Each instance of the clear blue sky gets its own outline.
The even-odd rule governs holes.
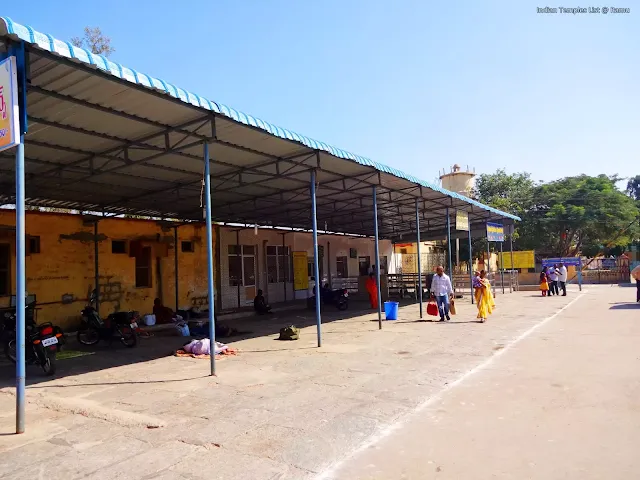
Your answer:
[[[19,0],[4,3],[0,14],[64,40],[81,34],[84,26],[98,26],[113,39],[115,61],[169,81],[184,88],[292,130],[404,170],[432,182],[439,169],[457,163],[474,166],[479,172],[491,172],[498,168],[531,172],[536,179],[548,180],[574,174],[618,173],[623,176],[640,174],[640,1],[622,0],[615,6],[631,8],[631,14],[536,14],[537,3],[528,1],[332,0],[188,0],[184,1],[112,0],[108,2]]]

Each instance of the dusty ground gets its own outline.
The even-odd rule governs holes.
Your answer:
[[[475,323],[474,306],[459,301],[459,314],[448,324],[417,322],[417,306],[402,307],[400,321],[386,322],[379,332],[373,315],[348,312],[353,318],[342,318],[327,310],[322,349],[316,348],[315,327],[309,312],[288,313],[285,317],[243,323],[242,328],[254,331],[231,343],[241,354],[218,361],[218,378],[208,377],[208,361],[167,356],[181,341],[177,338],[152,338],[135,350],[100,347],[96,355],[61,361],[59,378],[47,382],[36,368],[29,369],[27,434],[12,436],[14,424],[12,387],[0,389],[0,479],[202,479],[231,478],[240,480],[328,478],[429,478],[436,471],[440,478],[490,478],[460,473],[451,466],[449,457],[423,456],[419,445],[446,443],[477,450],[476,461],[485,461],[489,446],[484,450],[463,442],[462,428],[477,428],[477,436],[517,419],[522,436],[487,438],[489,445],[506,439],[510,459],[518,439],[518,452],[525,452],[532,439],[524,434],[538,425],[533,399],[552,383],[558,395],[584,374],[584,388],[557,406],[556,424],[568,414],[566,408],[576,399],[582,419],[597,414],[602,422],[625,419],[625,437],[608,439],[612,449],[591,451],[597,444],[580,436],[592,430],[568,431],[556,441],[583,443],[593,461],[640,442],[630,428],[638,432],[637,386],[638,356],[629,353],[627,346],[638,339],[640,324],[629,320],[639,312],[608,304],[635,297],[635,290],[615,287],[590,287],[589,293],[577,300],[577,289],[564,298],[543,299],[526,292],[497,296],[498,310],[486,325]],[[307,326],[298,342],[276,342],[275,328],[291,323]],[[380,453],[381,442],[391,441],[390,433],[416,425],[424,425],[403,435],[417,439],[412,443],[395,442]],[[511,348],[515,339],[575,300],[573,304]],[[451,401],[440,422],[434,422],[431,406],[440,401]],[[383,469],[372,477],[370,464],[382,469],[380,458],[395,460],[395,475]],[[498,383],[487,393],[468,390],[490,372],[503,377],[485,380],[477,389]],[[503,463],[505,473],[495,478],[534,478],[526,475],[508,476],[522,465]],[[564,323],[585,324],[586,330],[546,331]],[[588,390],[612,364],[617,375],[609,375],[606,383]],[[396,444],[416,455],[404,457],[393,448]],[[597,395],[598,402],[584,402],[581,394]],[[553,397],[543,397],[542,404],[556,405]],[[399,477],[397,468],[416,468]],[[0,371],[5,380],[11,376],[8,366]],[[504,408],[521,413],[497,415]],[[436,423],[440,443],[432,438],[434,427]],[[620,469],[631,467],[625,456]],[[535,382],[528,377],[552,376]],[[611,474],[605,478],[633,478]],[[460,378],[473,369],[479,373]],[[511,406],[490,402],[511,401]],[[561,460],[554,471],[563,471]],[[620,413],[604,415],[611,408]],[[567,475],[554,478],[586,478]]]

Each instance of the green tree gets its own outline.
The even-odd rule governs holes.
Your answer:
[[[83,37],[73,37],[70,42],[75,46],[88,49],[94,54],[103,55],[107,57],[116,51],[111,45],[111,39],[107,36],[104,35],[99,27],[87,27],[84,28],[84,33]]]
[[[590,255],[627,245],[639,236],[638,217],[638,203],[616,187],[617,177],[603,175],[592,177],[584,175],[566,178],[543,184],[536,184],[527,173],[508,174],[502,169],[495,173],[479,175],[473,194],[481,202],[521,217],[523,221],[515,223],[514,248],[518,250],[533,250],[545,256],[572,256],[581,252]],[[478,254],[486,250],[486,239],[476,239],[473,243],[474,252]]]
[[[629,179],[626,190],[629,195],[637,201],[640,201],[640,175],[636,175],[636,176]]]
[[[509,174],[502,168],[491,174],[482,174],[477,177],[473,193],[474,198],[485,204],[523,218],[523,222],[517,222],[514,234],[514,250],[535,249],[535,235],[530,229],[530,223],[526,221],[527,214],[534,203],[534,194],[536,187],[536,182],[531,178],[530,174],[525,172]],[[474,254],[479,254],[486,251],[486,239],[474,239],[473,244]]]
[[[534,202],[524,220],[535,233],[538,250],[546,254],[561,256],[574,256],[584,251],[600,251],[604,248],[628,245],[638,233],[637,222],[639,212],[635,202],[616,187],[617,177],[581,175],[558,180],[538,186],[534,192]]]

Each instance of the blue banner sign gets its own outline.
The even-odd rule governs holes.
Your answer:
[[[487,222],[487,240],[490,242],[504,242],[504,228],[502,224],[491,223]]]
[[[581,257],[561,257],[559,258],[553,258],[543,259],[542,262],[543,267],[547,267],[555,265],[562,263],[566,266],[572,266],[581,267]]]

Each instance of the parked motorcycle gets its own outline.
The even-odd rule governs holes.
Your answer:
[[[102,320],[98,313],[90,303],[82,310],[81,314],[82,318],[81,325],[77,333],[77,338],[78,342],[84,345],[95,345],[101,340],[105,340],[110,343],[115,339],[120,340],[123,345],[129,348],[134,348],[137,344],[137,333],[139,314],[133,311],[125,312],[117,312],[109,315],[106,320]]]
[[[56,369],[56,355],[58,350],[58,346],[63,335],[62,333],[55,333],[54,326],[50,323],[38,325],[33,324],[26,325],[25,336],[25,358],[26,364],[35,364],[40,365],[46,375],[50,376],[55,374]],[[5,343],[5,354],[11,361],[15,363],[17,358],[16,345],[16,340],[15,336]]]
[[[16,309],[12,307],[12,309],[4,311],[0,325],[1,342],[4,346],[11,339],[15,338],[16,322]],[[56,347],[58,353],[66,343],[66,338],[61,328],[50,323],[47,323],[42,325],[51,325],[54,334],[58,340]],[[25,323],[25,327],[27,330],[36,326],[34,314],[34,309],[33,305],[27,305],[26,308]]]
[[[349,294],[347,289],[343,289],[331,290],[327,285],[321,289],[320,293],[321,295],[322,304],[327,305],[334,305],[338,310],[342,311],[348,309],[348,300]],[[307,306],[310,310],[315,308],[316,297],[313,295],[307,299]]]

